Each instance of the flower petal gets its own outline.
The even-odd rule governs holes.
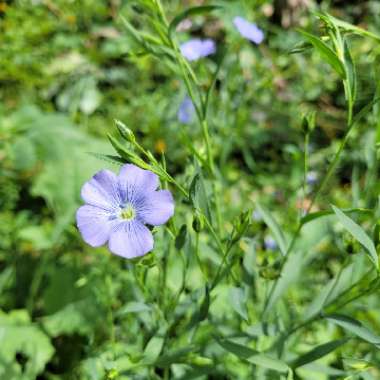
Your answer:
[[[111,230],[115,225],[117,223],[116,219],[112,219],[112,214],[111,214],[103,209],[89,205],[85,205],[80,207],[77,211],[76,215],[77,225],[80,232],[85,242],[93,247],[97,247],[105,244],[109,238]]]
[[[173,216],[174,212],[174,201],[171,193],[167,190],[160,190],[147,194],[136,207],[137,211],[137,215],[144,223],[149,224],[155,226],[163,224],[167,222],[169,218]]]
[[[144,255],[153,249],[154,242],[152,234],[147,227],[146,227],[136,219],[132,221],[119,224],[111,233],[109,241],[109,248],[112,253],[125,258],[132,258]]]
[[[107,210],[112,210],[120,204],[120,197],[118,189],[118,185],[117,176],[112,172],[108,170],[101,170],[92,177],[92,179],[85,183],[82,188],[81,193],[82,199],[87,203],[94,206]]]
[[[260,44],[264,39],[264,34],[262,30],[255,24],[250,22],[243,18],[238,16],[234,18],[233,22],[235,26],[241,35],[245,38],[255,43],[256,44]]]
[[[202,40],[202,39],[195,38],[188,41],[180,45],[180,50],[182,55],[190,61],[195,61],[201,58],[215,53],[216,49],[215,42],[211,39],[206,39]]]
[[[142,169],[132,164],[125,164],[120,170],[118,178],[119,188],[122,200],[126,201],[133,203],[133,201],[141,197],[141,194],[154,191],[159,185],[159,180],[157,175],[150,171]]]
[[[182,102],[179,108],[177,115],[179,121],[184,124],[188,124],[192,122],[193,117],[194,119],[195,109],[194,105],[191,100],[187,95]]]

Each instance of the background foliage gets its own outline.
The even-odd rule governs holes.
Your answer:
[[[205,154],[204,137],[195,118],[188,126],[178,122],[177,111],[187,91],[172,50],[160,43],[160,20],[152,1],[92,0],[16,0],[0,2],[0,379],[8,379],[230,379],[380,379],[380,310],[378,273],[366,252],[374,257],[379,239],[379,192],[377,146],[380,140],[379,75],[380,40],[361,33],[344,33],[348,51],[356,68],[357,95],[352,109],[353,115],[368,106],[352,131],[336,168],[316,200],[312,198],[325,177],[348,128],[345,88],[328,55],[321,54],[320,42],[330,43],[316,11],[323,11],[375,34],[380,31],[380,5],[378,1],[251,0],[211,2],[222,8],[192,15],[173,31],[179,43],[194,37],[209,37],[217,41],[217,54],[192,64],[201,91],[211,88],[207,118],[215,168],[213,176],[199,164],[195,153]],[[74,222],[82,184],[101,168],[119,169],[116,164],[88,153],[116,155],[106,135],[117,136],[113,118],[121,119],[134,133],[139,144],[165,162],[167,172],[191,194],[190,201],[170,183],[176,202],[176,217],[167,227],[155,230],[155,251],[139,261],[128,261],[111,255],[106,248],[93,249],[83,244]],[[263,44],[256,46],[243,39],[234,28],[231,19],[239,14],[254,22],[266,33]],[[169,21],[189,7],[212,4],[206,1],[174,0],[162,2]],[[194,225],[195,207],[209,215],[220,239],[219,246],[207,226]],[[320,212],[297,232],[303,211],[312,204],[311,213]],[[300,232],[290,254],[283,259],[293,235]],[[312,48],[309,36],[297,31],[298,27],[318,37]],[[230,250],[226,267],[221,251]],[[211,195],[219,193],[219,203]]]

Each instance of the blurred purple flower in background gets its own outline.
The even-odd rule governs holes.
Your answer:
[[[235,26],[241,35],[243,37],[255,43],[256,44],[260,44],[264,39],[264,35],[263,31],[259,28],[258,28],[256,24],[250,22],[243,18],[239,16],[238,16],[234,18],[233,22]]]
[[[270,250],[276,250],[277,248],[277,242],[270,236],[266,236],[264,239],[264,243],[265,249]]]
[[[186,124],[190,124],[193,119],[195,113],[195,109],[194,105],[191,100],[187,95],[182,102],[177,113],[177,117],[180,122]]]
[[[159,185],[158,176],[150,171],[141,169],[133,164],[126,164],[121,168],[118,176],[110,170],[102,170],[97,173],[87,182],[82,187],[81,195],[86,204],[79,208],[76,215],[77,225],[85,242],[94,247],[102,246],[108,241],[109,248],[112,253],[127,258],[142,256],[153,249],[153,236],[145,224],[156,226],[166,223],[174,212],[174,203],[171,193],[167,190],[156,190]]]
[[[314,185],[318,180],[318,173],[314,171],[311,171],[306,174],[306,180],[307,184],[312,185]]]
[[[182,55],[190,61],[195,61],[201,58],[216,53],[216,47],[215,42],[211,39],[192,39],[180,45],[180,50]]]

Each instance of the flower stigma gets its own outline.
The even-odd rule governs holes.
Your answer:
[[[135,218],[136,214],[135,210],[131,204],[127,204],[126,207],[123,208],[120,213],[120,217],[125,220],[129,221]]]

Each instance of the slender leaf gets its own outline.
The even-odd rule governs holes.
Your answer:
[[[339,209],[333,205],[332,206],[333,210],[341,223],[344,227],[356,240],[360,242],[363,247],[368,251],[370,259],[374,264],[378,270],[378,256],[373,242],[362,228],[362,227],[355,223],[352,219],[347,216]]]
[[[119,165],[119,166],[125,164],[125,160],[124,160],[118,156],[112,155],[101,154],[93,152],[89,152],[87,153],[101,160],[114,164]]]
[[[257,351],[243,345],[239,344],[227,339],[216,339],[218,343],[222,348],[238,357],[243,360],[245,360],[252,364],[279,372],[284,373],[288,372],[290,368],[287,364],[279,359],[271,357],[265,354],[260,353]]]
[[[356,72],[354,63],[348,46],[347,39],[344,39],[344,63],[346,71],[349,91],[350,100],[353,106],[353,103],[354,105],[356,99],[357,87]]]
[[[329,354],[337,349],[343,345],[350,339],[345,338],[343,339],[335,340],[318,346],[294,360],[291,365],[293,369],[303,366],[307,364],[315,361]]]
[[[326,62],[329,63],[332,68],[344,79],[346,78],[346,74],[345,69],[343,64],[333,50],[324,42],[319,38],[303,30],[298,30],[304,37],[308,41],[316,48]]]
[[[255,350],[246,346],[239,344],[227,339],[220,339],[216,338],[216,340],[221,347],[227,351],[235,355],[241,359],[248,359],[248,358],[258,354],[258,351]]]
[[[278,372],[283,373],[287,373],[290,369],[288,365],[284,362],[279,359],[273,358],[266,355],[260,354],[249,357],[245,360],[260,367],[266,368]]]
[[[332,215],[335,213],[331,210],[322,210],[324,211],[319,211],[305,215],[301,220],[301,225],[304,225],[312,221],[326,216]],[[349,209],[345,209],[341,210],[347,213],[358,213],[369,214],[369,215],[373,214],[373,210],[362,208],[353,208]]]
[[[287,252],[287,244],[284,236],[280,227],[276,221],[272,216],[268,210],[258,203],[256,204],[257,208],[263,219],[266,224],[272,232],[275,239],[280,249],[281,253],[285,256]]]
[[[206,216],[211,221],[211,216],[209,204],[204,182],[201,174],[197,173],[194,177],[191,183],[189,191],[189,197],[191,202],[195,208],[201,210]]]
[[[152,308],[148,305],[142,302],[130,301],[132,302],[129,302],[119,310],[117,311],[116,316],[122,316],[126,314],[133,313],[152,312]]]
[[[369,37],[374,39],[379,42],[380,42],[380,36],[361,28],[336,18],[325,12],[315,12],[318,17],[324,20],[329,20],[330,23],[332,23],[346,31],[359,35],[363,37]]]
[[[242,288],[234,287],[232,289],[231,287],[229,294],[232,308],[233,308],[235,312],[241,316],[244,320],[248,321],[248,314],[246,304],[246,298],[244,290]]]
[[[366,327],[362,325],[362,323],[350,317],[343,315],[336,314],[332,314],[325,317],[328,321],[330,321],[335,324],[352,333],[358,337],[374,345],[378,348],[380,348],[380,337],[374,333]]]
[[[185,19],[196,15],[205,14],[221,8],[221,6],[213,5],[205,5],[207,6],[202,6],[192,7],[185,10],[174,18],[171,22],[169,26],[169,34],[171,35],[175,30],[178,25]]]

